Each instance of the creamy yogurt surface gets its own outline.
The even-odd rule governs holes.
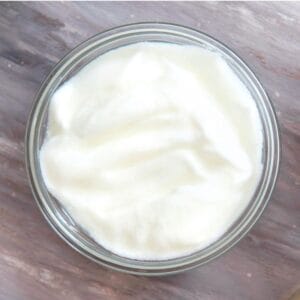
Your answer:
[[[219,54],[194,46],[148,42],[130,45],[106,53],[91,62],[65,83],[53,94],[49,109],[47,136],[40,150],[40,161],[43,178],[49,191],[60,201],[70,214],[95,241],[116,254],[130,258],[148,260],[159,260],[183,256],[208,246],[222,236],[239,216],[252,197],[262,171],[262,130],[258,111],[250,93]]]

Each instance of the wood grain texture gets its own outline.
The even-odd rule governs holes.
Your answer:
[[[32,300],[53,299],[190,299],[217,300],[261,300],[286,299],[300,284],[300,3],[292,2],[286,3],[224,2],[220,3],[174,2],[121,2],[83,3],[79,2],[9,3],[1,2],[0,7],[0,299]],[[101,31],[118,25],[140,21],[156,21],[171,22],[186,25],[208,33],[225,43],[240,55],[252,68],[262,82],[275,106],[280,122],[283,152],[279,179],[270,204],[261,219],[246,237],[233,249],[218,259],[204,266],[180,275],[158,278],[149,278],[127,275],[108,270],[86,259],[66,245],[49,227],[39,211],[29,188],[24,167],[24,140],[25,125],[34,97],[44,78],[59,59],[80,42]]]

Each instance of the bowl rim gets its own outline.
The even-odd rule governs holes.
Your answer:
[[[115,27],[96,34],[79,44],[65,55],[53,68],[42,84],[35,98],[27,123],[25,137],[25,161],[27,174],[30,186],[37,204],[48,223],[61,238],[74,249],[86,257],[100,264],[115,270],[138,275],[162,275],[173,274],[188,270],[204,264],[216,258],[225,253],[235,245],[248,233],[258,220],[269,202],[270,198],[275,186],[278,176],[281,154],[281,141],[279,131],[279,123],[276,115],[274,106],[256,75],[242,59],[237,54],[224,44],[210,35],[195,29],[186,26],[169,23],[159,22],[139,22]],[[81,50],[85,49],[90,43],[101,40],[105,43],[111,38],[116,39],[121,36],[132,31],[135,32],[137,29],[146,31],[157,30],[170,30],[170,32],[187,33],[192,36],[196,35],[199,39],[204,38],[215,47],[230,56],[241,68],[249,78],[251,82],[256,88],[268,107],[268,115],[272,123],[273,136],[272,137],[275,156],[272,161],[271,176],[266,187],[265,196],[248,219],[244,218],[243,221],[248,220],[242,229],[237,233],[217,251],[209,256],[205,257],[205,261],[200,258],[183,264],[158,267],[156,266],[140,267],[136,265],[132,266],[126,263],[122,264],[102,256],[96,256],[88,250],[70,240],[69,236],[58,227],[45,204],[42,192],[36,179],[34,158],[34,154],[31,148],[34,137],[34,131],[39,111],[39,106],[45,90],[51,86],[51,80],[62,67]]]

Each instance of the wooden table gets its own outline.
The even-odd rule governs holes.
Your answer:
[[[245,3],[147,2],[57,3],[2,3],[0,5],[0,299],[152,299],[257,300],[285,299],[300,285],[300,3]],[[280,176],[270,204],[261,219],[246,237],[233,249],[218,259],[204,266],[179,275],[159,278],[136,277],[108,270],[83,257],[73,250],[50,229],[37,207],[29,188],[24,165],[24,139],[25,125],[35,95],[43,80],[58,60],[80,42],[101,31],[118,25],[141,21],[163,21],[186,25],[210,34],[223,42],[238,53],[252,68],[265,87],[276,108],[280,123],[283,152]]]

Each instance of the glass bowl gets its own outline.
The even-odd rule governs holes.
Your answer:
[[[280,154],[280,143],[277,120],[271,103],[261,84],[252,72],[241,59],[225,46],[208,35],[189,28],[171,24],[155,23],[141,23],[118,27],[96,35],[78,46],[63,58],[55,67],[43,84],[37,96],[27,125],[26,140],[26,165],[31,187],[35,198],[43,214],[53,229],[72,247],[82,254],[98,263],[116,270],[143,275],[163,275],[177,273],[203,264],[217,257],[235,245],[251,228],[256,222],[262,213],[271,195],[278,173]],[[153,261],[134,260],[119,256],[105,249],[86,234],[54,197],[49,193],[42,178],[39,160],[39,150],[42,144],[47,128],[47,112],[50,98],[58,87],[75,74],[93,59],[110,50],[141,41],[162,42],[189,45],[196,45],[221,54],[228,64],[248,89],[256,103],[260,116],[263,129],[263,169],[259,183],[251,200],[241,215],[220,239],[208,247],[187,256],[167,260]]]

